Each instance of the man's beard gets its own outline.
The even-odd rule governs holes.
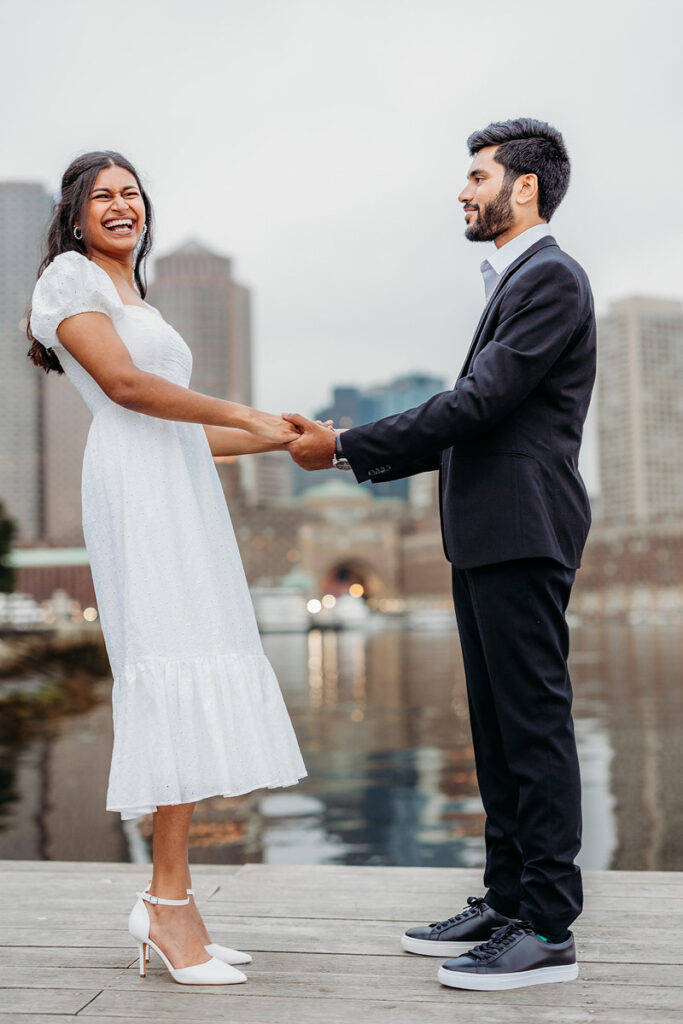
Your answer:
[[[476,221],[465,229],[465,237],[472,241],[491,241],[512,227],[515,222],[510,200],[514,183],[513,179],[508,181],[504,180],[498,193],[483,209],[478,208]]]

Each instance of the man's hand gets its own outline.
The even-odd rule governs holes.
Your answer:
[[[295,462],[303,468],[310,471],[332,468],[332,461],[335,449],[336,432],[329,427],[312,421],[298,414],[286,414],[282,417],[293,425],[301,432],[299,436],[287,444],[287,448]]]

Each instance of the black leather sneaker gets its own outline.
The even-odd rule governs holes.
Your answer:
[[[438,980],[444,985],[458,988],[491,991],[509,989],[537,984],[573,980],[579,975],[572,932],[566,940],[560,943],[552,943],[539,937],[530,923],[525,921],[514,921],[507,926],[497,929],[490,940],[475,947],[462,956],[446,961],[438,971]]]
[[[408,929],[402,937],[402,947],[406,951],[423,955],[440,957],[459,954],[471,948],[474,943],[479,943],[491,938],[493,931],[510,923],[512,919],[500,914],[488,905],[483,897],[468,897],[466,909],[462,912],[445,920],[426,926]]]

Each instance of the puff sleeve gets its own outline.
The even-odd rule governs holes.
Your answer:
[[[101,312],[110,316],[122,303],[115,286],[105,271],[82,254],[74,251],[69,251],[58,255],[45,269],[36,282],[32,297],[30,323],[33,336],[49,349],[60,345],[56,330],[64,319],[82,312]]]

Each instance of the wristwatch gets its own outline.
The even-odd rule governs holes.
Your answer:
[[[351,466],[348,460],[344,456],[341,441],[341,435],[337,433],[335,441],[335,450],[333,456],[332,463],[333,467],[339,470],[346,471],[351,470]]]

